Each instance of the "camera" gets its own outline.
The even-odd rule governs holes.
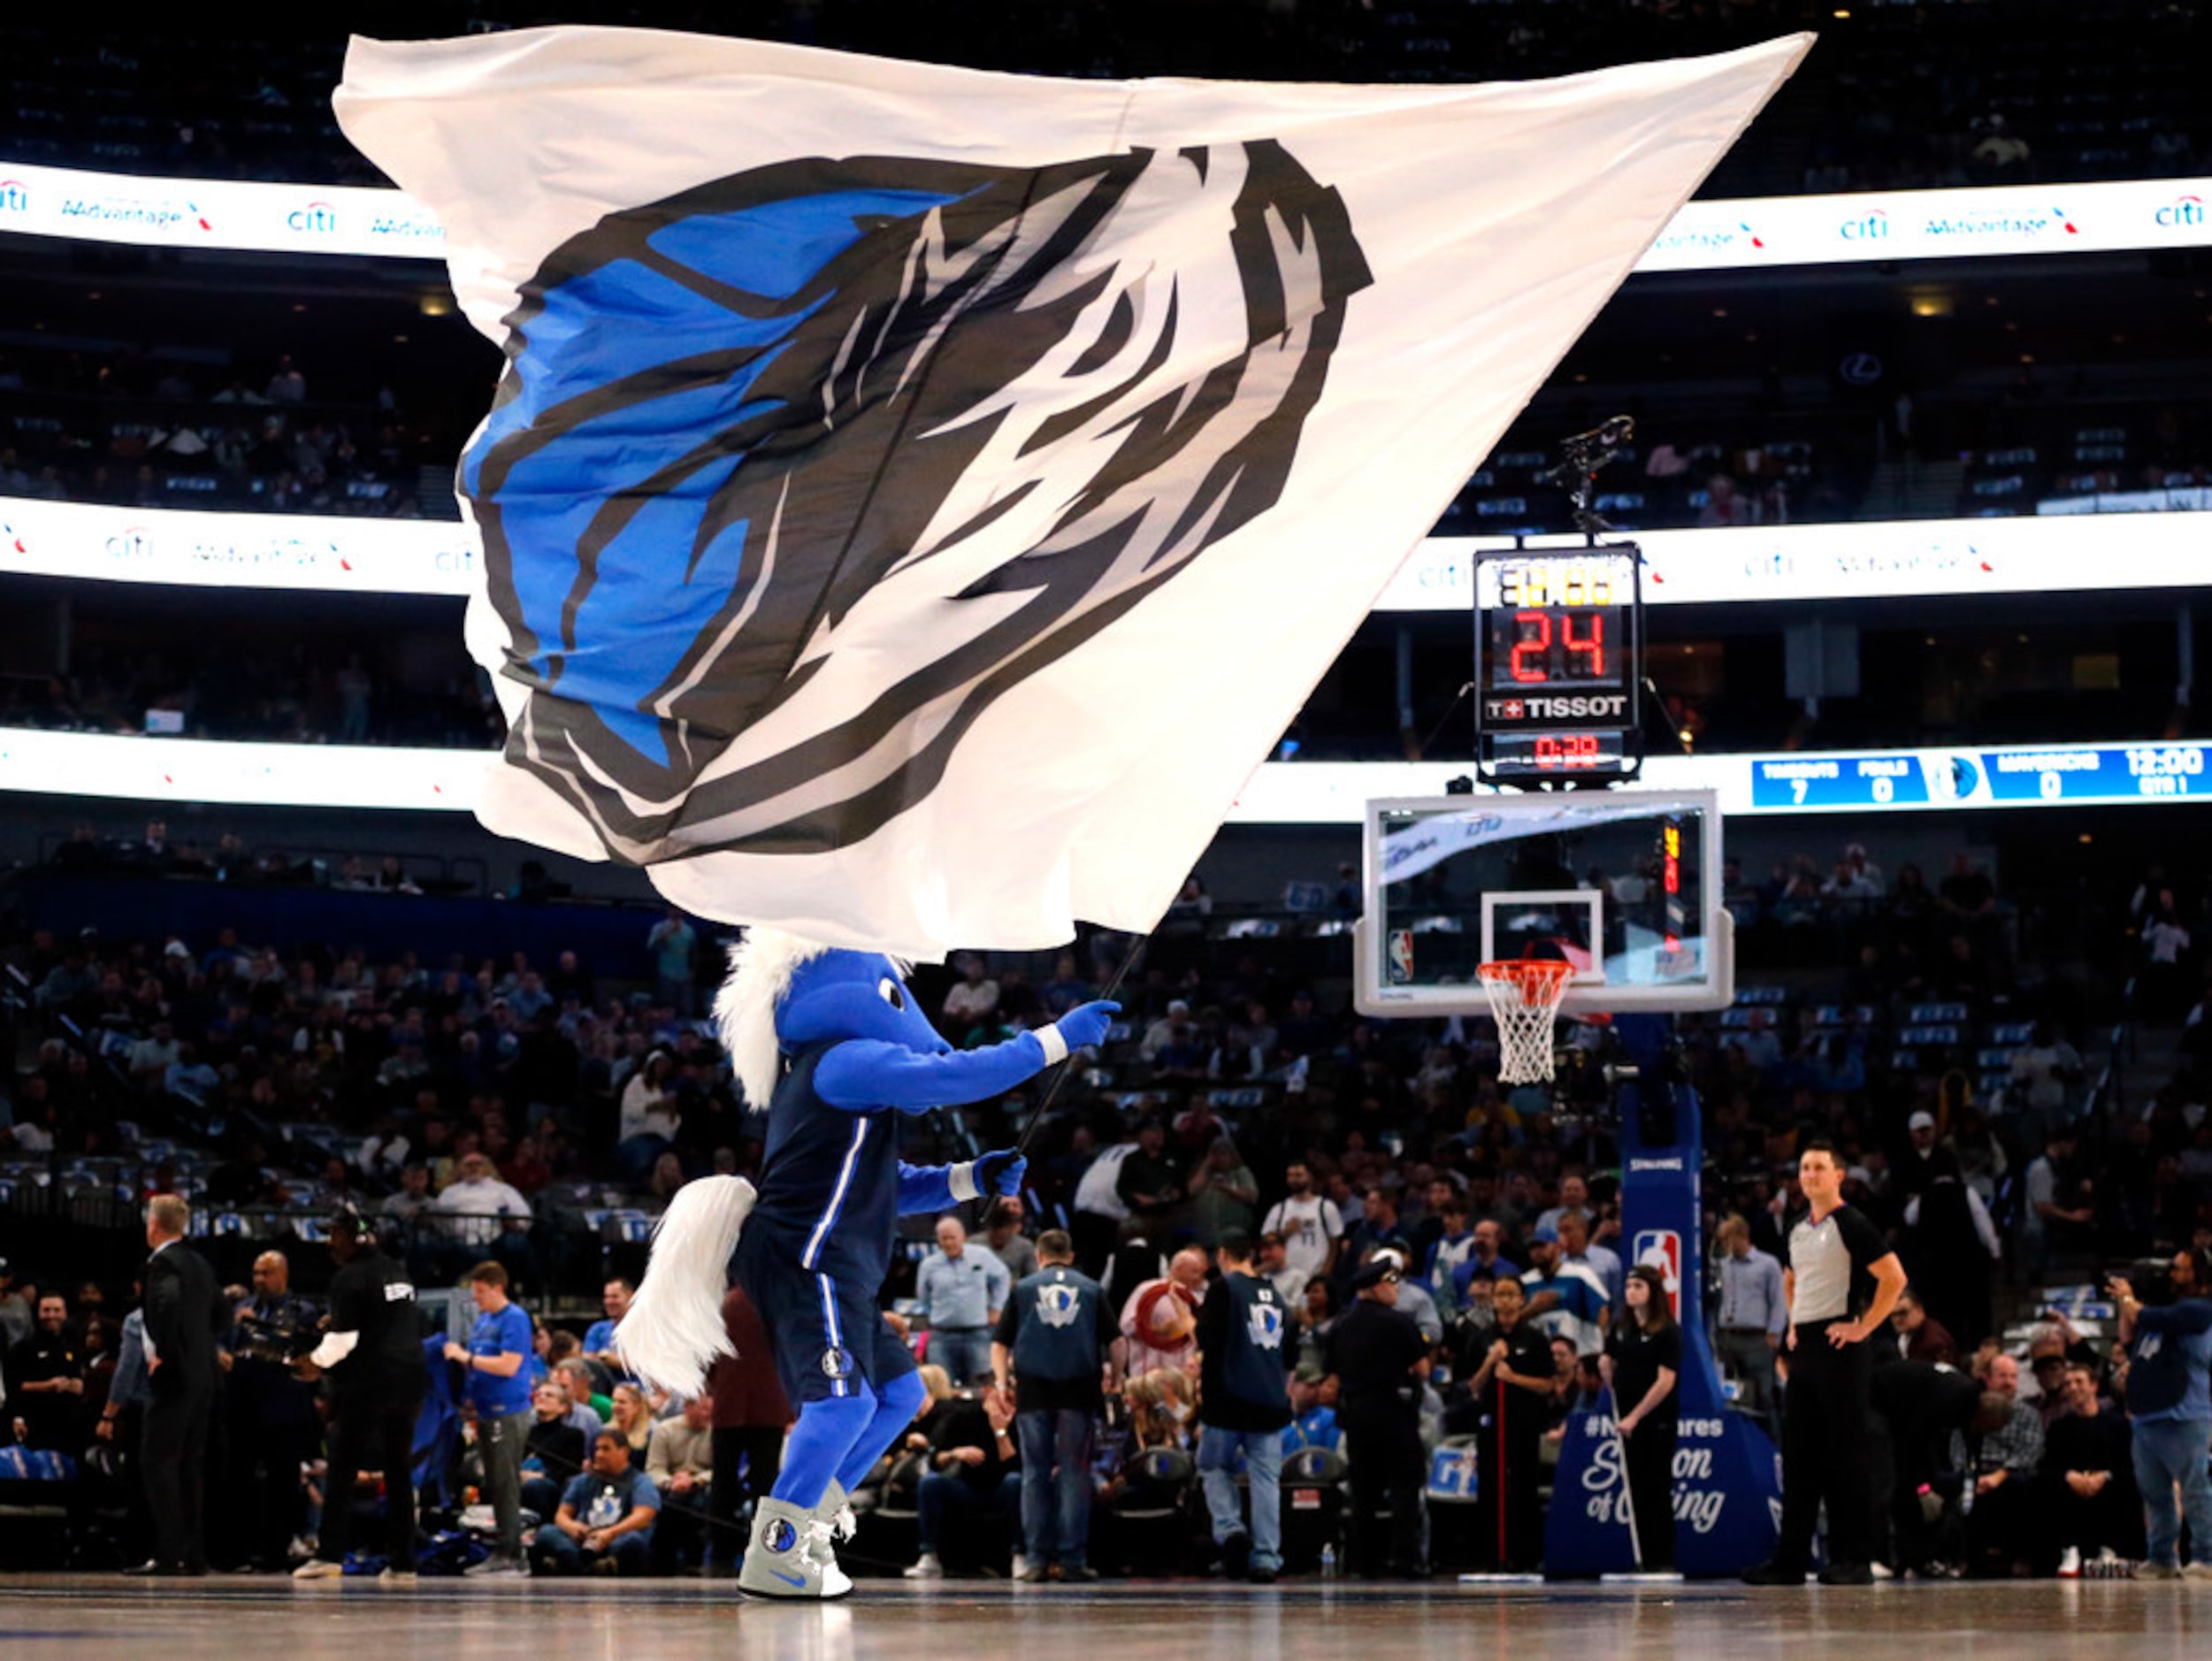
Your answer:
[[[2106,1276],[2107,1288],[2114,1279],[2124,1279],[2130,1285],[2138,1301],[2147,1306],[2161,1306],[2172,1304],[2176,1298],[2172,1260],[2169,1258],[2154,1257],[2136,1259]]]
[[[287,1365],[314,1351],[321,1339],[320,1322],[314,1327],[302,1328],[248,1314],[240,1319],[246,1334],[245,1353],[251,1359],[277,1365]]]

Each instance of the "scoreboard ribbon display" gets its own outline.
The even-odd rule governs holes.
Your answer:
[[[2212,744],[2162,743],[1933,750],[1757,758],[1752,763],[1750,810],[1768,811],[2113,804],[2146,800],[2212,798],[2212,776],[2207,773]]]

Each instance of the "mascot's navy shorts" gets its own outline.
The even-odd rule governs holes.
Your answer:
[[[735,1257],[736,1278],[757,1310],[769,1338],[780,1383],[792,1405],[853,1395],[861,1385],[876,1391],[916,1367],[913,1356],[876,1304],[876,1288],[862,1288],[802,1267],[800,1259],[803,1240],[783,1241],[774,1230],[749,1224],[742,1230]]]

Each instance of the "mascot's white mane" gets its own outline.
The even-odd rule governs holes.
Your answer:
[[[779,1048],[774,1018],[799,966],[830,949],[826,945],[764,926],[754,926],[729,951],[730,974],[716,995],[714,1010],[717,1030],[750,1113],[765,1113],[780,1074]]]

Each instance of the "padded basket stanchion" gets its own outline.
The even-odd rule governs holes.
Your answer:
[[[1557,1014],[1574,970],[1571,963],[1550,960],[1522,959],[1481,963],[1477,968],[1497,1028],[1501,1052],[1499,1079],[1507,1086],[1547,1082],[1554,1077],[1553,1035]]]

